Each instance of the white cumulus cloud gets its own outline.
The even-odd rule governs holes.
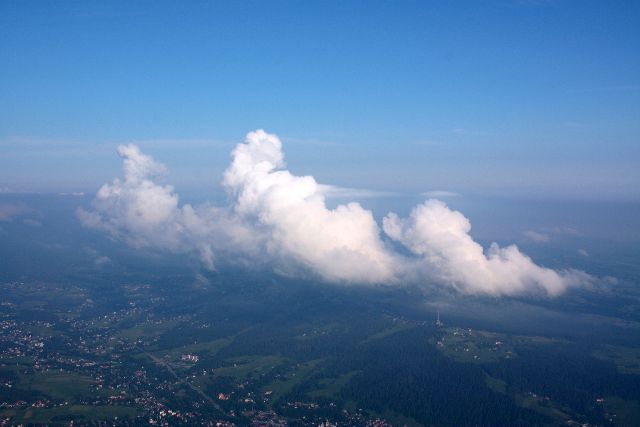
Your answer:
[[[558,272],[537,265],[514,245],[501,248],[495,242],[485,251],[482,246],[473,240],[469,233],[471,228],[470,222],[462,213],[449,209],[442,201],[431,199],[413,209],[408,219],[402,219],[392,212],[384,218],[384,230],[390,237],[406,246],[419,260],[414,264],[423,274],[440,282],[448,284],[463,292],[473,294],[510,295],[541,291],[549,295],[559,295],[569,286],[577,284],[588,276],[572,271]]]
[[[354,202],[328,208],[326,201],[329,186],[320,184],[311,176],[296,176],[286,169],[281,140],[275,135],[258,130],[248,134],[244,143],[238,144],[231,154],[231,164],[224,173],[223,185],[230,195],[231,204],[226,207],[180,205],[178,196],[171,186],[159,183],[166,169],[133,145],[119,146],[118,153],[123,159],[124,179],[116,179],[100,188],[89,211],[79,210],[79,216],[84,225],[105,231],[113,238],[125,240],[131,245],[197,253],[207,266],[213,267],[215,259],[233,259],[237,262],[268,265],[284,274],[311,274],[330,282],[372,284],[437,283],[470,294],[509,295],[532,293],[558,295],[569,287],[591,279],[587,274],[575,271],[555,271],[537,265],[514,245],[501,248],[495,243],[485,250],[470,237],[470,223],[462,213],[449,209],[443,202],[431,199],[414,208],[408,219],[389,213],[380,228],[371,211]],[[407,251],[398,251],[398,245],[404,246]]]
[[[356,282],[383,282],[393,280],[396,263],[393,255],[386,247],[380,237],[380,230],[371,212],[354,203],[338,206],[334,209],[328,209],[325,203],[325,190],[310,176],[295,176],[285,169],[284,159],[280,139],[259,129],[247,135],[246,143],[238,145],[232,154],[232,163],[225,173],[223,184],[235,198],[234,211],[247,223],[255,223],[268,234],[267,251],[277,258],[290,258],[329,280]]]
[[[98,191],[92,203],[93,207],[92,211],[78,210],[78,216],[85,226],[105,231],[113,238],[121,239],[136,247],[151,247],[176,251],[196,251],[207,266],[213,266],[214,245],[227,237],[227,233],[234,233],[230,240],[241,239],[243,235],[223,209],[206,205],[195,207],[188,204],[180,206],[178,196],[170,185],[160,185],[156,180],[165,173],[165,167],[143,153],[134,145],[118,146],[118,153],[123,160],[124,180],[116,179],[110,184],[103,185]]]

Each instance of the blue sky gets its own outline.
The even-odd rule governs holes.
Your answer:
[[[170,168],[169,180],[182,191],[215,191],[233,147],[249,131],[261,127],[282,137],[290,170],[298,174],[312,174],[322,183],[412,194],[433,190],[447,190],[467,194],[497,194],[604,199],[640,199],[640,2],[539,1],[505,1],[479,2],[342,1],[332,2],[184,2],[0,1],[0,188],[17,191],[92,191],[118,173],[120,166],[114,147],[123,142],[134,142]]]

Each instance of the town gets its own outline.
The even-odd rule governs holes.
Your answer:
[[[161,318],[153,305],[161,302],[163,298],[145,298],[150,290],[149,285],[123,286],[128,298],[123,308],[93,317],[83,314],[94,305],[81,288],[73,288],[77,305],[54,311],[56,315],[44,320],[37,318],[44,313],[32,310],[26,313],[19,304],[25,294],[37,295],[46,285],[35,283],[5,283],[0,315],[0,425],[73,423],[71,425],[108,425],[117,426],[156,425],[160,426],[181,425],[227,426],[236,425],[275,426],[295,425],[312,426],[331,426],[335,421],[346,425],[383,427],[391,424],[360,409],[338,411],[334,402],[317,403],[312,401],[284,400],[273,406],[274,391],[264,389],[265,384],[295,375],[300,371],[298,363],[289,368],[263,369],[257,364],[246,363],[215,367],[203,364],[198,352],[185,350],[201,349],[205,355],[211,352],[212,342],[159,350],[160,332],[176,326],[200,330],[210,327],[185,314]],[[46,284],[47,292],[69,294],[69,288]],[[223,384],[218,390],[208,387],[212,378],[219,377]],[[280,406],[286,408],[286,417],[278,412]],[[247,371],[238,377],[233,369]],[[252,368],[261,373],[254,378]],[[132,318],[141,323],[131,324]]]

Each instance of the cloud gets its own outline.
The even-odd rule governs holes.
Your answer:
[[[118,153],[123,160],[124,180],[116,179],[110,184],[106,184],[101,187],[95,197],[92,211],[78,210],[79,219],[86,226],[104,231],[114,238],[121,239],[136,247],[155,247],[177,251],[187,250],[193,246],[191,239],[196,237],[193,233],[193,228],[198,227],[190,220],[194,211],[190,205],[178,206],[178,198],[172,187],[158,184],[153,180],[165,174],[165,167],[144,154],[135,145],[123,145],[118,147]],[[200,249],[204,262],[211,266],[210,249],[206,244]]]
[[[100,256],[94,260],[95,265],[97,266],[101,266],[109,264],[113,263],[112,262],[112,260],[107,256]]]
[[[15,217],[31,211],[31,210],[28,206],[21,202],[17,203],[0,203],[0,221],[8,221]]]
[[[93,261],[96,267],[99,267],[107,265],[112,264],[112,261],[108,256],[100,254],[98,251],[93,248],[89,247],[88,247],[84,249],[86,250],[86,251],[93,259]]]
[[[372,283],[390,281],[394,279],[395,258],[380,238],[380,231],[371,212],[354,202],[327,209],[323,190],[311,176],[294,176],[286,169],[280,139],[259,129],[247,135],[246,143],[238,145],[232,153],[232,163],[225,173],[223,184],[234,198],[234,210],[244,223],[254,224],[267,234],[267,252],[277,259],[289,259],[329,280]]]
[[[163,249],[175,252],[196,252],[207,267],[214,268],[214,252],[225,253],[239,251],[249,257],[260,254],[259,230],[247,229],[240,221],[239,217],[226,208],[221,208],[205,204],[195,207],[189,204],[179,206],[179,199],[172,186],[158,183],[166,172],[166,168],[141,152],[137,146],[131,144],[118,146],[118,153],[123,160],[124,181],[116,178],[111,184],[105,184],[100,188],[92,202],[92,210],[79,209],[77,213],[83,225],[103,231],[115,239],[123,240],[135,247],[143,247]]]
[[[580,256],[585,257],[589,257],[589,253],[584,249],[578,249],[577,252]]]
[[[462,292],[472,294],[511,295],[540,291],[550,295],[557,295],[565,291],[567,287],[577,284],[586,277],[582,274],[574,271],[560,272],[538,266],[514,245],[501,248],[494,242],[486,252],[469,234],[471,227],[469,220],[460,212],[451,210],[441,201],[432,199],[414,208],[408,219],[401,219],[392,212],[384,218],[384,231],[393,239],[401,243],[419,258],[414,267],[428,277],[432,277],[440,282],[448,284]]]
[[[364,198],[395,197],[400,194],[394,192],[365,189],[342,187],[332,185],[318,184],[319,191],[327,198],[337,198],[335,199],[353,198],[360,199]]]
[[[433,191],[428,191],[420,194],[423,196],[429,198],[438,198],[455,197],[459,195],[459,194],[454,192],[443,190],[431,190]]]
[[[583,234],[578,230],[574,228],[570,227],[552,227],[554,228],[546,229],[543,231],[547,231],[552,234],[556,235],[577,236],[579,236]]]
[[[541,231],[530,230],[524,231],[523,234],[524,238],[528,241],[536,243],[544,243],[548,242],[552,240],[556,240],[564,238],[567,236],[580,236],[581,232],[573,228],[569,227],[545,227],[538,229]]]
[[[115,179],[112,184],[105,184],[99,190],[93,202],[95,208],[94,212],[79,211],[83,223],[106,231],[116,237],[122,236],[138,247],[156,243],[162,246],[164,241],[177,239],[179,226],[175,223],[179,215],[178,198],[171,187],[156,184],[152,179],[164,173],[164,167],[150,157],[145,155],[134,145],[118,146],[118,153],[123,160],[124,180]]]
[[[549,235],[547,234],[531,230],[528,230],[523,233],[526,239],[536,243],[542,243],[549,242],[551,239]]]
[[[558,295],[568,288],[590,280],[590,276],[577,271],[555,271],[537,265],[513,245],[502,248],[493,243],[486,251],[470,237],[470,223],[462,213],[449,209],[443,202],[431,199],[415,207],[407,219],[390,212],[379,226],[371,212],[355,201],[328,208],[325,198],[337,193],[343,196],[359,196],[352,190],[319,184],[312,176],[296,176],[286,169],[281,140],[275,135],[259,130],[248,133],[244,143],[237,144],[231,155],[231,163],[225,172],[222,184],[229,194],[230,204],[226,207],[181,205],[172,187],[161,183],[166,168],[143,153],[133,144],[118,147],[118,154],[122,157],[124,177],[100,187],[90,210],[79,210],[78,215],[85,226],[105,231],[113,238],[123,240],[134,246],[197,253],[210,269],[218,262],[232,262],[268,266],[282,274],[315,276],[329,282],[363,284],[438,284],[451,287],[462,293],[496,295],[537,294]],[[450,192],[439,192],[443,197]]]

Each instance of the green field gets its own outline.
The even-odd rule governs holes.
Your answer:
[[[296,365],[295,369],[284,378],[280,378],[276,379],[266,386],[264,388],[265,391],[270,390],[273,392],[272,397],[272,401],[275,402],[288,393],[297,385],[303,382],[314,369],[322,360],[318,359]]]
[[[192,344],[161,351],[155,352],[153,354],[158,357],[168,359],[172,362],[180,361],[182,354],[195,354],[200,356],[205,355],[211,356],[216,354],[225,347],[233,342],[233,336],[219,339]]]
[[[593,353],[594,357],[604,360],[613,362],[620,373],[640,375],[640,348],[635,348],[606,345]]]
[[[180,323],[176,320],[168,320],[157,323],[143,323],[120,331],[117,335],[117,337],[128,340],[134,341],[140,338],[147,337],[155,337],[159,336],[163,333],[176,327]]]
[[[328,378],[320,380],[319,383],[320,387],[319,388],[308,393],[309,396],[313,398],[335,398],[339,393],[342,388],[350,381],[353,376],[357,374],[362,371],[353,371],[343,374],[336,378]]]
[[[237,358],[229,359],[225,361],[225,366],[214,369],[214,374],[218,376],[231,377],[239,381],[252,377],[257,376],[262,373],[267,372],[286,361],[285,359],[279,356],[245,356]]]
[[[360,343],[363,344],[376,340],[382,339],[388,337],[392,335],[415,327],[414,325],[403,323],[399,323],[370,336]]]
[[[90,377],[81,375],[71,372],[62,372],[56,371],[42,372],[38,372],[31,374],[25,374],[21,371],[17,371],[19,380],[16,385],[17,389],[28,391],[38,392],[51,398],[72,401],[78,398],[95,396],[95,394],[90,387],[94,382]]]
[[[442,328],[443,334],[440,342],[432,341],[442,353],[461,362],[481,364],[497,362],[501,360],[517,357],[517,350],[522,351],[528,347],[560,343],[560,340],[537,336],[508,335],[480,330],[470,330],[458,328]]]
[[[519,406],[530,409],[556,420],[560,423],[565,424],[567,420],[571,419],[570,411],[568,408],[562,407],[548,398],[530,393],[526,394],[518,394],[514,396],[514,400]]]
[[[514,402],[519,406],[530,409],[563,423],[571,417],[562,409],[552,401],[545,397],[529,393],[527,394],[518,394],[512,395]],[[501,394],[507,394],[507,385],[505,381],[491,376],[485,373],[485,384],[492,390]]]
[[[489,363],[496,362],[502,359],[514,357],[516,354],[512,345],[508,343],[503,335],[484,331],[472,331],[456,328],[443,328],[444,333],[440,341],[434,343],[442,353],[461,362],[470,363]]]
[[[60,424],[68,425],[69,420],[100,420],[118,417],[123,418],[127,417],[132,418],[141,413],[134,408],[119,406],[99,406],[77,405],[72,405],[63,407],[49,408],[31,408],[15,410],[5,410],[0,412],[0,416],[11,417],[11,421],[15,423],[37,423]]]
[[[506,382],[497,378],[495,378],[485,373],[485,382],[486,384],[490,389],[494,391],[502,394],[506,394]]]

